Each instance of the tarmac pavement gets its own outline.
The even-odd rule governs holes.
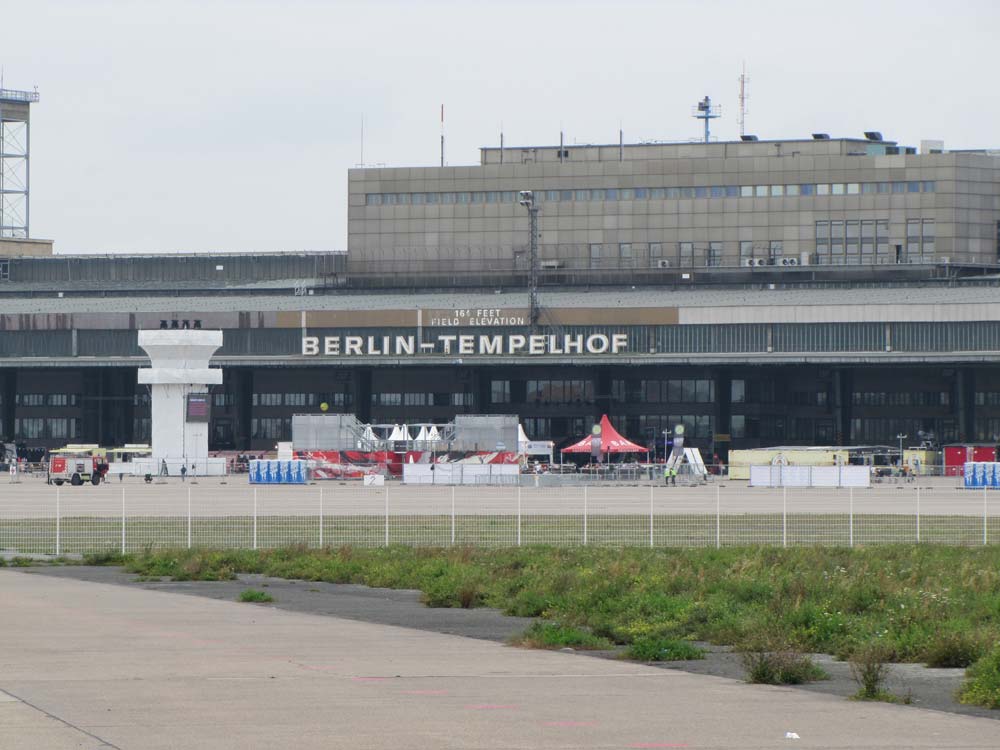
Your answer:
[[[749,686],[734,680],[559,653],[515,649],[484,640],[143,589],[30,574],[0,569],[0,746],[1,750],[81,748],[380,748],[402,750],[433,748],[874,748],[995,748],[1000,746],[1000,725],[997,721],[902,706],[848,702],[842,698],[790,689]]]

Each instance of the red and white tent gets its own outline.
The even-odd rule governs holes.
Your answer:
[[[623,437],[611,424],[607,416],[603,415],[600,421],[601,432],[600,439],[600,452],[604,454],[648,452],[648,448],[636,444]],[[591,453],[592,437],[588,435],[578,442],[562,450],[563,453]]]

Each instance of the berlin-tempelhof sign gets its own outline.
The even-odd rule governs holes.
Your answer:
[[[492,356],[507,355],[594,355],[617,354],[627,351],[628,334],[561,334],[440,334],[424,340],[415,335],[360,336],[356,335],[303,336],[301,354],[305,356],[408,356],[442,354],[447,355]]]

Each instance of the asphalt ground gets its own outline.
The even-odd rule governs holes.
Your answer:
[[[353,515],[357,514],[392,515],[515,515],[595,515],[648,514],[651,508],[658,515],[721,514],[836,513],[928,515],[1000,518],[1000,492],[961,489],[958,477],[926,477],[912,483],[880,484],[864,489],[810,489],[750,488],[746,482],[721,480],[702,485],[667,487],[659,483],[552,487],[514,487],[405,485],[391,481],[383,488],[365,488],[358,482],[325,481],[303,486],[250,486],[244,474],[223,479],[201,478],[187,482],[170,478],[147,484],[133,478],[120,482],[114,478],[99,486],[49,486],[42,477],[23,477],[18,483],[0,482],[0,518],[54,516],[58,501],[60,514],[120,518],[124,507],[129,516],[184,516],[190,510],[200,517],[259,515]]]
[[[995,747],[1000,745],[1000,726],[993,720],[926,709],[933,708],[997,717],[997,713],[957,706],[949,699],[962,670],[927,670],[914,664],[897,666],[889,688],[912,697],[914,706],[855,703],[843,697],[856,689],[842,664],[823,659],[833,679],[804,688],[775,688],[742,684],[737,656],[718,649],[704,661],[653,667],[575,653],[536,652],[499,645],[531,622],[486,610],[425,609],[417,593],[249,576],[230,582],[139,582],[119,569],[71,566],[0,571],[0,631],[0,714],[0,747],[190,747],[567,748],[665,747],[762,748],[784,744],[786,731],[800,735],[794,744],[805,747]],[[273,605],[238,604],[233,600],[247,587],[266,589],[277,600]]]

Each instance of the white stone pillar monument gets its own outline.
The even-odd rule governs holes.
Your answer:
[[[150,357],[151,367],[138,369],[138,383],[151,386],[152,463],[143,469],[143,473],[162,474],[165,461],[168,476],[180,476],[182,467],[186,467],[188,475],[225,474],[225,459],[208,459],[209,404],[205,404],[204,416],[188,413],[188,395],[193,394],[207,394],[209,385],[222,383],[222,369],[209,367],[210,358],[223,343],[222,330],[180,329],[157,329],[138,331],[138,344]]]

